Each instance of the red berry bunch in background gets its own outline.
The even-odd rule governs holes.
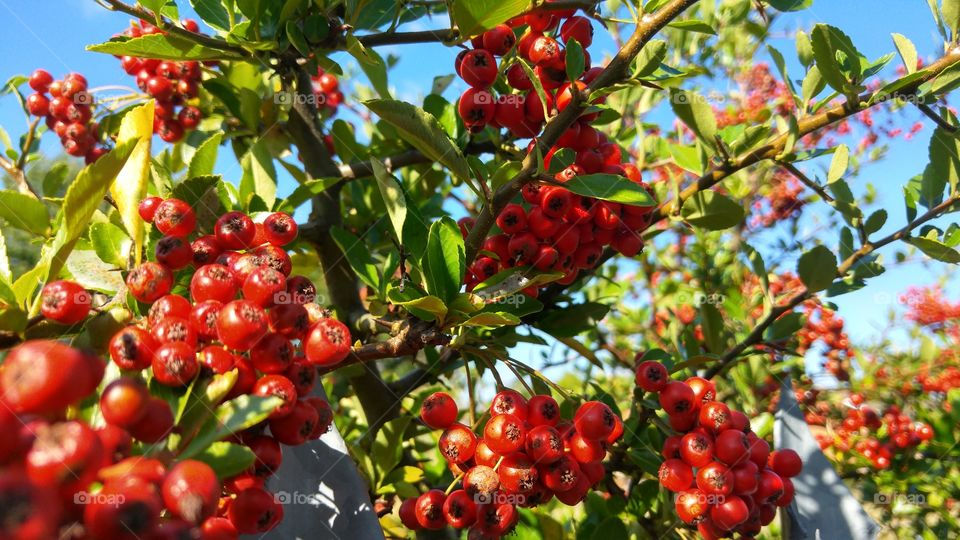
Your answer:
[[[544,156],[544,166],[549,170],[559,151],[569,155],[569,162],[556,173],[552,182],[533,182],[523,187],[522,198],[504,208],[497,218],[500,233],[485,240],[482,256],[473,263],[467,278],[468,290],[502,270],[516,266],[531,266],[540,271],[563,272],[562,284],[572,284],[580,271],[593,268],[607,245],[628,258],[637,255],[644,245],[639,232],[648,227],[652,208],[599,200],[575,194],[561,185],[579,176],[599,173],[623,176],[652,192],[641,180],[640,169],[624,159],[629,157],[618,144],[590,124],[597,119],[597,112],[581,116]],[[461,52],[456,61],[456,71],[471,87],[459,98],[458,111],[468,128],[476,132],[487,126],[507,129],[516,138],[537,137],[549,117],[570,105],[577,89],[583,90],[603,69],[590,67],[589,53],[584,50],[586,70],[576,82],[576,89],[567,81],[565,44],[573,38],[585,49],[591,45],[593,30],[590,20],[570,10],[533,12],[496,27],[472,40],[473,49]],[[517,92],[494,96],[490,89],[503,72],[507,87]],[[544,91],[545,101],[541,100],[521,61],[530,64]],[[517,39],[514,29],[523,25],[529,29]],[[465,234],[472,225],[469,218],[460,222]],[[527,151],[535,151],[535,141],[531,141]],[[524,292],[535,295],[537,291],[532,289]]]
[[[84,157],[87,164],[95,162],[99,157],[107,152],[107,148],[101,142],[97,124],[94,120],[93,97],[88,91],[88,81],[81,73],[69,73],[60,80],[55,80],[47,70],[38,69],[29,76],[28,84],[35,92],[26,97],[26,108],[31,115],[44,119],[47,127],[59,136],[65,152],[71,156]]]
[[[166,142],[175,143],[182,139],[185,133],[196,129],[202,117],[202,112],[193,104],[198,96],[202,75],[200,62],[194,61],[171,61],[130,56],[120,56],[121,68],[128,74],[135,77],[137,85],[141,90],[156,100],[155,110],[154,133]],[[133,38],[165,32],[148,22],[142,20],[137,23],[132,23],[121,35]],[[184,29],[195,33],[199,32],[198,23],[190,18],[181,22]]]
[[[420,418],[428,427],[443,431],[438,442],[439,451],[457,478],[447,490],[433,489],[417,497],[404,500],[399,507],[399,518],[408,529],[441,529],[449,525],[457,529],[470,529],[470,538],[500,538],[512,530],[520,517],[516,507],[532,508],[546,503],[555,497],[566,505],[575,506],[605,477],[603,462],[608,446],[617,441],[623,433],[623,422],[605,403],[591,400],[582,404],[571,420],[561,418],[559,404],[549,395],[535,395],[528,400],[514,390],[503,390],[494,397],[489,410],[490,416],[481,433],[475,433],[473,428],[457,421],[459,411],[452,397],[442,392],[434,393],[423,402]]]
[[[803,463],[796,451],[785,449],[771,452],[769,444],[754,433],[745,414],[715,400],[716,391],[712,382],[699,377],[691,377],[683,382],[670,380],[667,369],[658,362],[644,361],[636,368],[637,385],[645,391],[657,393],[661,407],[667,414],[670,425],[677,433],[666,438],[662,451],[664,459],[659,471],[659,479],[662,486],[676,494],[675,505],[678,516],[687,524],[696,525],[701,537],[708,539],[720,538],[735,533],[751,539],[774,519],[777,507],[784,507],[792,501],[794,493],[791,478],[799,474]]]
[[[344,96],[342,92],[339,88],[339,81],[335,74],[325,71],[318,67],[317,74],[311,77],[313,85],[314,96],[317,102],[318,108],[326,112],[329,117],[335,115],[338,107],[343,102]]]

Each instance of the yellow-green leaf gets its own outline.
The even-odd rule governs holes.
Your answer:
[[[146,196],[148,183],[150,176],[151,154],[151,143],[153,132],[154,110],[154,100],[149,101],[127,112],[121,123],[118,134],[118,141],[122,143],[133,140],[134,147],[111,187],[110,192],[117,206],[123,224],[128,234],[133,240],[134,262],[139,265],[145,236],[145,225],[138,213],[138,207],[141,200]],[[129,253],[121,253],[125,259]]]

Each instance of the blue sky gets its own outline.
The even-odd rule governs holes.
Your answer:
[[[133,85],[133,81],[120,70],[118,61],[114,57],[84,51],[85,45],[102,41],[125,27],[129,17],[102,9],[94,1],[56,0],[0,0],[0,14],[6,22],[0,49],[3,80],[16,73],[26,74],[38,67],[46,68],[58,77],[69,71],[83,72],[94,86],[113,84]],[[796,28],[808,28],[817,21],[837,25],[847,32],[862,52],[872,59],[894,50],[890,34],[898,31],[914,41],[922,58],[935,58],[942,50],[942,43],[925,2],[896,0],[815,0],[813,8],[806,11],[782,16],[774,28],[774,35],[786,35]],[[855,340],[873,338],[886,323],[890,301],[908,285],[932,282],[943,271],[938,262],[929,272],[923,264],[913,262],[890,267],[885,275],[873,280],[865,290],[846,295],[836,300]],[[907,179],[921,171],[926,162],[926,146],[933,129],[928,124],[912,142],[898,140],[881,166],[868,168],[852,184],[855,190],[869,180],[877,187],[880,195],[876,207],[886,207],[890,212],[888,229],[902,225],[905,219],[900,187]],[[398,65],[391,73],[390,82],[396,97],[419,104],[434,76],[451,74],[455,51],[436,44],[390,46],[379,50],[382,54],[391,53],[401,58]],[[25,122],[12,98],[0,98],[0,122],[15,140],[24,130]],[[816,218],[828,210],[821,202],[808,211],[812,217],[804,221],[804,236],[824,236]],[[792,73],[800,73],[796,63],[792,38],[778,38],[774,43],[794,65]],[[594,60],[613,52],[613,43],[599,36],[592,50]],[[418,22],[412,30],[446,26],[445,19]],[[466,87],[459,81],[446,91],[446,97],[452,101]],[[46,136],[42,148],[50,154],[60,147],[54,137]],[[239,171],[223,162],[220,167],[230,180],[237,181]],[[292,188],[292,180],[281,177],[280,193],[288,193]],[[836,232],[827,230],[824,238],[828,245],[835,245]],[[189,12],[187,2],[181,1],[181,12]],[[817,172],[817,165],[808,165],[808,172]]]

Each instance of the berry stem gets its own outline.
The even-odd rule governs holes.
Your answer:
[[[445,495],[449,495],[460,482],[461,482],[465,475],[466,474],[462,473],[457,475],[454,479],[445,490]]]

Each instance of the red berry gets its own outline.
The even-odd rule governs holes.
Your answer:
[[[526,212],[522,206],[518,204],[512,203],[505,206],[496,219],[497,226],[506,234],[511,235],[519,233],[523,231],[527,228],[527,219]]]
[[[281,418],[291,413],[297,401],[297,397],[296,388],[292,381],[281,375],[272,374],[266,375],[257,380],[252,390],[251,394],[263,397],[275,396],[282,398],[282,403],[274,411],[270,416],[271,419]]]
[[[555,67],[561,60],[561,50],[556,40],[548,36],[542,35],[533,40],[530,46],[529,53],[530,61],[539,66],[548,66]]]
[[[46,340],[31,340],[18,345],[9,351],[0,370],[0,395],[5,405],[17,414],[39,414],[56,413],[90,394],[99,384],[104,374],[104,362],[98,358],[59,342]]]
[[[214,470],[206,463],[194,460],[185,460],[179,462],[172,467],[165,478],[162,485],[162,495],[166,508],[175,516],[193,524],[198,524],[216,512],[221,490],[221,485]]]
[[[470,460],[474,455],[477,443],[477,438],[471,429],[466,425],[459,423],[453,423],[441,434],[438,445],[441,454],[449,463],[464,463]]]
[[[162,140],[169,143],[175,143],[181,140],[184,134],[184,128],[178,120],[169,119],[159,121],[156,125],[156,131]]]
[[[42,93],[46,92],[50,89],[50,85],[54,82],[54,78],[48,71],[41,69],[36,69],[30,76],[28,83],[31,89],[37,92]]]
[[[492,417],[486,424],[484,431],[484,440],[491,450],[501,455],[507,455],[522,448],[524,444],[526,435],[526,430],[522,421],[515,416],[508,414],[500,414]]]
[[[297,446],[306,442],[314,431],[319,420],[319,413],[315,407],[303,400],[298,400],[294,405],[290,413],[279,418],[270,419],[270,432],[280,443],[292,446]]]
[[[463,58],[460,67],[460,74],[464,81],[469,85],[475,89],[481,89],[490,87],[496,79],[498,74],[498,70],[497,63],[492,54],[488,51],[481,49],[477,49],[468,52]],[[490,103],[492,105],[492,99]]]
[[[433,429],[446,429],[456,422],[458,411],[457,405],[451,396],[442,392],[435,392],[426,398],[422,404],[420,414],[420,418],[425,424]]]
[[[163,234],[171,236],[186,236],[195,230],[196,223],[196,216],[192,208],[184,201],[177,199],[167,199],[159,204],[154,215],[153,223]]]
[[[684,462],[693,467],[701,467],[711,462],[713,458],[714,448],[714,443],[711,437],[705,433],[691,432],[682,437],[680,445],[680,455]]]
[[[237,363],[237,358],[227,350],[220,346],[212,345],[203,348],[199,353],[199,361],[202,367],[215,374],[222,374],[234,369]]]
[[[418,519],[417,521],[416,508],[418,498],[408,498],[402,502],[398,510],[398,516],[404,526],[410,530],[417,530],[421,528]]]
[[[24,460],[26,472],[31,481],[41,485],[58,485],[68,492],[84,489],[94,479],[103,459],[103,450],[98,436],[90,427],[80,421],[68,421],[38,426],[34,431],[36,437]]]
[[[140,421],[146,413],[146,407],[150,397],[146,387],[137,380],[127,377],[122,377],[110,383],[102,392],[99,401],[100,409],[105,421],[109,424],[126,429]]]
[[[775,503],[782,495],[784,491],[784,483],[780,476],[770,469],[761,469],[757,490],[754,495],[754,500],[760,503]]]
[[[533,426],[545,425],[552,426],[556,426],[560,418],[560,409],[555,399],[548,395],[537,395],[530,398],[527,404],[528,415],[526,420]]]
[[[659,397],[659,401],[661,406],[668,415],[674,415],[683,413],[693,410],[694,406],[694,392],[686,383],[673,381],[666,384],[660,392]]]
[[[491,402],[490,413],[493,416],[500,414],[511,414],[522,421],[527,420],[528,414],[528,402],[520,393],[510,389],[506,389],[498,393]]]
[[[167,236],[158,241],[155,247],[155,257],[156,261],[173,270],[177,270],[186,267],[193,261],[194,253],[189,243],[183,237]]]
[[[699,424],[713,433],[719,433],[732,427],[731,416],[730,410],[725,404],[714,401],[710,401],[701,406],[699,414]]]
[[[266,314],[262,307],[248,300],[235,300],[225,304],[221,309],[217,321],[217,329],[220,341],[229,348],[239,351],[247,351],[253,348],[268,332],[268,324]]]
[[[513,47],[516,42],[516,38],[511,27],[505,24],[501,24],[483,33],[482,38],[483,48],[492,54],[497,56],[501,56],[505,54]]]
[[[140,202],[138,208],[138,212],[140,216],[145,222],[152,223],[158,208],[163,199],[159,197],[147,197]]]
[[[194,345],[180,341],[172,342],[160,346],[155,353],[152,363],[152,367],[155,380],[163,385],[177,387],[186,385],[197,375],[199,368]]]
[[[636,384],[646,391],[651,392],[659,392],[669,381],[669,373],[664,365],[655,361],[644,361],[637,366],[636,373]]]
[[[549,464],[557,461],[563,457],[564,446],[563,441],[558,431],[553,427],[546,425],[539,425],[534,427],[527,433],[524,447],[527,455],[538,464]]]
[[[255,226],[250,217],[243,213],[234,211],[226,213],[217,220],[215,227],[215,231],[217,239],[220,245],[227,249],[246,249],[252,246],[255,234]]]
[[[292,241],[297,237],[298,227],[296,223],[289,214],[282,212],[275,212],[266,217],[263,223],[266,241],[273,245],[280,246],[286,245]]]
[[[433,489],[419,496],[415,508],[415,513],[417,520],[422,527],[427,529],[436,530],[442,529],[446,524],[443,508],[445,502],[446,496],[443,491],[437,489]]]
[[[159,101],[169,101],[174,93],[174,86],[170,79],[162,76],[154,76],[147,80],[146,87],[146,92]]]
[[[563,43],[567,43],[571,38],[577,41],[584,49],[588,48],[592,44],[593,34],[593,28],[589,19],[581,16],[577,16],[567,19],[561,27],[560,33]]]
[[[295,352],[294,347],[288,339],[276,333],[268,333],[258,341],[250,351],[250,359],[256,369],[263,373],[285,373],[294,361]]]
[[[218,264],[209,264],[199,268],[191,278],[190,293],[194,302],[201,302],[209,300],[215,300],[222,303],[230,302],[236,295],[238,288],[233,272],[225,266]]]
[[[351,334],[346,325],[336,319],[321,318],[310,331],[303,346],[307,361],[314,365],[323,367],[336,365],[345,359],[351,349]]]
[[[688,524],[696,524],[703,520],[710,508],[708,501],[707,495],[700,490],[695,488],[690,490],[681,492],[677,495],[675,502],[675,506],[678,516],[683,521]]]
[[[781,477],[790,478],[798,476],[802,469],[802,462],[800,457],[797,452],[791,449],[783,449],[772,452],[769,456],[768,461],[770,467]]]
[[[443,516],[449,526],[459,529],[461,529],[471,526],[476,520],[477,510],[477,506],[464,489],[458,489],[449,494],[443,504]],[[402,522],[406,525],[409,518],[404,520],[404,505],[414,499],[409,499],[401,505],[400,514]],[[407,511],[415,510],[415,501]],[[417,528],[419,528],[419,522],[417,521]],[[413,518],[416,519],[415,513]]]
[[[41,291],[41,312],[45,318],[64,324],[72,325],[83,321],[89,313],[93,297],[80,285],[72,281],[60,280],[46,284]]]
[[[537,483],[538,476],[538,472],[530,458],[522,452],[516,452],[505,457],[501,463],[498,472],[501,487],[508,492],[515,493],[528,493],[533,490]]]
[[[458,103],[458,112],[465,125],[469,128],[481,128],[490,122],[494,117],[496,109],[495,101],[492,95],[486,90],[474,88],[470,88],[462,94]]]
[[[244,298],[264,307],[269,307],[279,300],[282,301],[286,296],[286,277],[279,271],[268,266],[254,269],[246,279],[243,285],[242,290]]]
[[[661,465],[658,473],[658,477],[661,484],[667,489],[674,492],[679,492],[687,490],[692,486],[694,479],[693,471],[688,464],[678,459],[668,459]]]
[[[588,401],[579,407],[574,418],[574,424],[578,433],[586,439],[595,440],[605,440],[611,433],[615,425],[614,414],[610,408],[604,403],[597,401]]]
[[[133,426],[128,430],[133,437],[138,440],[145,443],[155,443],[165,438],[171,433],[174,423],[173,413],[168,403],[163,399],[154,397],[149,400],[146,406],[146,411],[143,417]]]
[[[229,507],[228,514],[229,519],[241,534],[250,534],[266,532],[274,528],[283,519],[283,507],[275,501],[274,496],[262,488],[254,487],[243,490],[239,493]]]
[[[26,105],[27,109],[30,114],[38,117],[42,117],[49,114],[50,106],[50,100],[43,94],[39,93],[35,93],[27,96]]]
[[[733,529],[738,525],[746,521],[749,515],[749,510],[745,502],[739,497],[731,495],[724,497],[722,501],[717,504],[712,506],[710,510],[710,518],[715,525],[722,530],[728,531]]]
[[[696,480],[697,487],[709,495],[728,495],[732,492],[735,480],[733,475],[725,465],[717,462],[712,462],[698,469]]]

